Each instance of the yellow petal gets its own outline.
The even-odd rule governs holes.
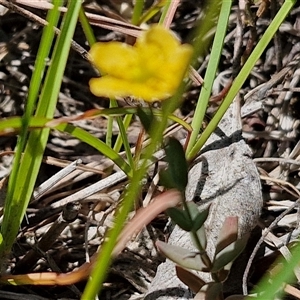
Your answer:
[[[160,25],[154,25],[148,31],[144,32],[138,40],[137,40],[136,44],[136,48],[143,47],[143,45],[154,45],[158,48],[159,48],[162,53],[169,55],[175,49],[180,45],[179,41],[171,31],[167,29]]]
[[[159,78],[161,82],[165,82],[165,86],[168,87],[168,92],[172,94],[174,93],[186,73],[186,72],[193,50],[190,45],[181,45],[176,37],[168,30],[157,24],[144,34],[141,39],[137,41],[137,50],[141,59],[145,60],[145,69],[148,69],[148,72]]]
[[[174,53],[170,59],[166,62],[165,66],[166,66],[164,71],[161,75],[164,81],[167,81],[173,84],[175,89],[176,89],[186,74],[189,62],[192,55],[193,51],[192,47],[188,45],[183,45],[176,51],[174,51]]]
[[[130,80],[140,76],[140,74],[142,71],[139,63],[138,62],[138,56],[135,48],[131,46],[124,43],[116,42],[109,42],[107,43],[95,43],[90,50],[90,54],[95,65],[102,73],[106,74],[106,73],[119,78],[126,78]]]
[[[143,62],[145,71],[147,70],[149,74],[157,73],[161,67],[165,65],[169,56],[173,54],[171,53],[178,48],[179,42],[171,32],[160,25],[155,25],[149,30],[143,33],[137,41],[135,45],[139,56],[140,61]]]
[[[91,92],[97,96],[101,96],[110,98],[119,97],[133,96],[139,99],[151,102],[167,98],[171,96],[170,94],[166,92],[166,89],[158,89],[159,82],[153,82],[152,84],[148,84],[136,82],[132,82],[120,79],[115,78],[110,76],[104,76],[100,78],[92,78],[89,83]]]
[[[141,35],[134,46],[130,46],[120,42],[96,43],[92,48],[90,53],[97,68],[106,75],[100,78],[90,80],[90,86],[91,90],[96,96],[117,97],[133,96],[137,98],[141,98],[147,101],[153,101],[166,99],[174,94],[185,74],[192,54],[192,47],[188,45],[181,45],[178,40],[171,32],[160,25],[156,25]]]

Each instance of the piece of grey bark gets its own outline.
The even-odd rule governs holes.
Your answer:
[[[238,236],[241,237],[245,234],[250,232],[255,227],[260,214],[263,203],[259,175],[256,167],[251,158],[251,150],[242,138],[241,131],[241,123],[237,104],[232,104],[224,116],[215,132],[210,138],[189,172],[189,181],[186,190],[186,199],[190,201],[194,200],[199,206],[200,212],[210,204],[209,215],[205,223],[205,227],[207,239],[207,245],[206,249],[208,256],[212,259],[214,255],[217,238],[221,228],[226,218],[232,216],[238,216]],[[158,267],[156,275],[152,282],[144,299],[149,300],[193,299],[194,296],[187,286],[178,279],[175,272],[175,264],[168,259]],[[168,243],[192,250],[197,251],[190,238],[190,234],[176,226],[170,236]],[[211,281],[210,274],[202,272],[194,272],[207,282]]]

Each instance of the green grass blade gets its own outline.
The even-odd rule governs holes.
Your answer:
[[[22,117],[9,117],[11,118],[0,119],[0,136],[7,134],[11,134],[16,133],[21,131],[22,125]],[[93,113],[93,116],[114,116],[131,115],[137,113],[137,108],[133,107],[128,108],[120,107],[115,108],[110,108],[97,110],[97,112]],[[29,125],[29,130],[36,129],[40,129],[46,127],[52,128],[56,128],[57,123],[53,125],[52,121],[56,121],[58,119],[50,119],[38,117],[33,116],[30,120]],[[187,123],[185,121],[174,115],[168,115],[168,119],[176,123],[177,123],[190,132],[192,131],[192,127]],[[162,113],[161,110],[156,109],[152,109],[153,115],[156,116],[161,117]],[[126,129],[129,121],[124,121],[124,125]],[[149,108],[144,108],[145,111],[149,110]],[[67,122],[60,122],[64,124]]]
[[[75,28],[77,23],[80,6],[77,1],[69,1],[69,5],[68,10],[63,21],[61,32],[55,47],[50,67],[45,80],[45,84],[41,94],[41,98],[39,102],[37,109],[36,116],[43,116],[47,117],[52,118],[55,109],[58,96],[60,89],[62,79],[70,49],[71,40],[73,36]]]
[[[109,147],[112,147],[112,136],[113,126],[113,122],[114,120],[112,116],[109,116],[107,122],[107,126],[105,139],[106,143]]]
[[[113,148],[115,150],[113,151],[119,152],[121,148],[122,145],[124,145],[125,150],[128,162],[132,169],[134,168],[134,164],[132,156],[130,147],[126,133],[126,131],[125,124],[121,118],[122,117],[117,116],[116,119],[118,126],[119,130],[119,134],[118,135],[117,140]],[[118,108],[118,104],[116,100],[112,98],[111,103],[111,108]],[[129,119],[133,118],[132,117],[131,113],[129,116]],[[127,120],[128,122],[128,117]]]
[[[171,1],[161,1],[164,5],[162,9],[162,13],[159,20],[159,24],[163,24],[163,22],[164,22],[167,15],[167,11],[168,13],[169,8],[171,5]]]
[[[88,42],[90,47],[95,43],[96,43],[96,39],[94,34],[87,17],[86,18],[85,12],[83,8],[84,7],[81,7],[79,15],[79,19],[81,23],[85,36]]]
[[[49,133],[49,129],[43,129],[34,131],[30,133],[23,157],[19,166],[18,172],[14,179],[16,183],[15,188],[7,197],[5,205],[4,215],[1,230],[3,238],[3,242],[0,246],[0,257],[5,257],[9,252],[17,234],[20,225],[23,218],[32,193],[48,137]],[[39,102],[37,107],[36,116],[40,116],[52,118],[53,116],[60,87],[70,47],[71,41],[76,25],[80,7],[80,2],[74,1],[70,1],[69,8],[64,17],[60,35],[57,41],[52,58],[51,64],[49,68]],[[60,0],[55,2],[56,7],[60,4]]]
[[[132,169],[134,166],[130,147],[126,133],[126,129],[121,117],[120,116],[116,116],[116,120],[118,125],[119,131],[119,133],[117,139],[118,143],[116,144],[115,142],[114,148],[113,146],[114,151],[119,152],[122,145],[124,145],[124,146],[129,164]],[[106,141],[111,148],[112,142],[112,132],[113,120],[114,120],[113,116],[110,116],[108,120],[108,127],[106,137]],[[118,104],[116,100],[114,99],[110,99],[110,110],[118,109]]]
[[[210,57],[204,79],[204,83],[201,89],[191,126],[192,126],[193,130],[187,147],[187,154],[190,151],[195,143],[201,128],[211,93],[213,84],[219,63],[220,58],[223,47],[223,44],[227,29],[228,21],[231,10],[232,1],[223,0],[220,12],[219,18],[211,52]]]
[[[280,26],[290,11],[294,4],[295,4],[296,0],[286,0],[267,29],[249,57],[245,64],[236,78],[233,83],[229,91],[212,120],[211,120],[199,139],[193,147],[189,152],[187,156],[188,159],[191,159],[195,157],[203,146],[211,134],[215,129],[235,97],[248,77],[256,62],[264,51]]]
[[[133,25],[139,25],[139,21],[141,17],[143,11],[144,5],[144,0],[138,0],[140,1],[135,1],[135,6],[134,4],[133,12],[131,20]]]
[[[257,300],[264,300],[283,299],[283,295],[284,293],[283,289],[286,283],[290,282],[295,278],[294,273],[295,268],[299,268],[300,254],[300,242],[291,250],[291,258],[288,262],[284,257],[280,257],[275,261],[274,265],[278,267],[278,268],[274,275],[270,277],[269,273],[266,274],[258,285],[253,292],[259,294],[254,298]],[[253,297],[246,297],[247,300],[253,299]]]
[[[110,159],[126,173],[129,178],[132,177],[132,172],[131,168],[124,160],[120,155],[105,143],[86,131],[73,125],[64,123],[57,125],[52,126],[51,123],[52,120],[44,117],[31,117],[29,125],[29,129],[31,130],[43,128],[50,128],[58,130],[62,132],[67,133],[76,138],[86,143],[100,152],[105,156]],[[2,132],[7,132],[14,133],[22,128],[22,117],[12,117],[5,120],[0,120],[0,137],[2,134]]]
[[[49,11],[47,18],[49,25],[44,28],[39,49],[37,55],[37,59],[35,63],[35,70],[32,77],[30,84],[27,102],[25,108],[24,114],[21,120],[20,134],[15,151],[15,155],[12,169],[9,180],[7,192],[6,202],[6,206],[9,207],[12,199],[12,192],[16,189],[17,179],[17,174],[19,167],[22,153],[24,150],[27,139],[29,122],[30,122],[30,118],[33,114],[37,99],[46,65],[46,60],[48,57],[54,35],[53,27],[57,24],[60,14],[58,10],[59,4],[58,1],[54,3],[54,9]]]
[[[54,127],[58,130],[68,133],[84,142],[93,147],[110,159],[126,173],[129,178],[133,177],[133,173],[131,168],[118,153],[108,146],[107,144],[95,137],[91,134],[80,128],[74,126],[70,124],[61,124],[57,126]]]
[[[40,46],[38,53],[40,55],[36,61],[35,66],[35,71],[32,77],[30,84],[28,99],[25,109],[24,115],[21,121],[20,134],[16,148],[16,153],[14,158],[13,165],[9,180],[8,185],[4,209],[3,221],[2,223],[1,230],[2,240],[0,246],[0,257],[2,258],[0,264],[2,265],[3,261],[10,250],[20,225],[21,220],[12,218],[14,210],[22,211],[25,209],[26,203],[14,198],[14,193],[20,189],[20,182],[18,181],[19,171],[19,167],[21,163],[21,157],[27,141],[28,125],[31,116],[33,112],[40,87],[45,67],[46,59],[48,57],[54,34],[53,26],[56,26],[60,15],[58,8],[61,2],[55,1],[53,10],[49,11],[47,18],[49,25],[44,28]]]
[[[123,144],[123,140],[121,134],[119,134],[117,138],[114,146],[114,150],[117,152],[120,152],[121,148]],[[131,114],[126,114],[123,120],[123,124],[125,131],[127,130],[131,122],[133,115]]]
[[[113,125],[114,119],[112,115],[109,115],[107,124],[106,137],[106,142],[108,146],[112,147],[112,143],[113,129]],[[110,102],[109,109],[113,109],[118,107],[117,102],[115,99],[110,99]]]
[[[130,146],[126,132],[125,124],[124,120],[129,121],[132,117],[132,115],[128,115],[128,118],[124,117],[124,119],[123,121],[120,117],[117,117],[117,121],[119,129],[119,134],[117,140],[122,141],[125,151],[128,162],[132,169],[134,168],[134,164],[131,152],[131,150]],[[117,152],[121,151],[120,150],[120,143],[118,144],[115,143],[114,147],[113,149]],[[127,121],[127,128],[128,126],[129,125]]]
[[[194,66],[198,64],[199,58],[203,58],[206,54],[210,47],[214,31],[220,16],[220,10],[222,5],[222,1],[227,1],[225,0],[214,0],[212,1],[208,1],[205,3],[204,12],[205,17],[201,19],[198,25],[194,31],[191,40],[193,40],[193,46],[195,50],[192,61],[192,65]]]

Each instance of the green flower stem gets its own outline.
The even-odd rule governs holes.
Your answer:
[[[148,163],[151,159],[153,154],[162,140],[164,131],[168,123],[168,117],[179,105],[181,101],[181,95],[185,88],[184,82],[182,83],[175,96],[163,103],[163,111],[160,122],[153,122],[150,129],[149,134],[151,138],[151,142],[145,150],[141,164],[138,169],[135,169],[133,175],[125,192],[123,200],[121,201],[122,205],[116,212],[114,227],[109,230],[107,234],[108,239],[102,246],[90,278],[82,295],[82,299],[94,299],[102,288],[102,286],[107,274],[106,270],[108,269],[112,259],[111,254],[118,238],[123,228],[129,213],[133,206],[135,199],[137,199],[141,189],[141,182],[147,171]]]
[[[114,120],[112,116],[109,116],[108,119],[107,124],[107,128],[106,132],[105,141],[107,145],[107,146],[112,147],[112,138],[113,124],[113,120]],[[111,105],[110,106],[111,108]]]

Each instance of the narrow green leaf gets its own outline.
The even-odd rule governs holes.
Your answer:
[[[3,220],[1,228],[2,240],[0,244],[0,266],[8,254],[14,241],[23,217],[23,213],[27,207],[28,199],[15,196],[16,193],[22,190],[23,181],[19,181],[20,166],[22,165],[22,154],[26,145],[28,132],[28,124],[33,113],[45,68],[45,61],[49,53],[54,34],[53,26],[57,24],[60,14],[58,10],[60,1],[54,1],[54,8],[48,12],[47,18],[49,25],[44,28],[41,41],[40,47],[38,52],[39,56],[35,64],[35,70],[30,83],[28,99],[25,109],[24,115],[20,121],[20,135],[18,139],[13,165],[9,180],[5,202]]]
[[[225,267],[227,264],[232,262],[238,257],[245,247],[247,243],[249,236],[249,234],[247,234],[242,237],[242,238],[237,240],[226,247],[218,253],[215,256],[211,270],[211,272],[216,272]]]
[[[155,121],[154,115],[152,109],[144,109],[139,106],[138,106],[137,110],[137,114],[146,132],[149,134],[149,131],[151,127],[152,122]]]
[[[104,116],[120,116],[137,113],[137,109],[136,108],[128,107],[119,107],[117,108],[100,109],[96,110],[97,109],[90,110],[84,113],[83,116],[88,115],[88,117],[93,117],[106,115]],[[12,119],[17,119],[21,117],[8,117],[10,118],[5,118],[0,120],[0,135],[4,135],[5,133],[9,133],[9,129],[11,125],[11,128],[17,129],[21,130],[22,126],[22,122],[14,125],[12,125],[11,124],[9,120]],[[191,131],[191,128],[189,124],[179,118],[171,114],[167,117],[171,120],[179,124],[187,130],[187,131]],[[153,109],[153,114],[160,117],[162,116],[162,112],[158,110]],[[29,121],[31,125],[35,120],[36,116],[32,116]],[[48,121],[52,121],[49,118]],[[125,128],[126,128],[126,124],[124,124]],[[10,132],[13,133],[13,130]],[[128,120],[126,120],[127,124]],[[31,129],[33,128],[28,128]]]
[[[199,212],[199,209],[197,205],[193,202],[188,202],[187,205],[188,208],[193,221],[193,226],[192,230],[195,232],[199,230],[203,225],[207,218],[209,213],[209,207]]]
[[[196,252],[193,252],[189,250],[173,245],[168,244],[161,241],[156,241],[156,245],[160,252],[166,256],[168,258],[177,264],[183,267],[188,269],[206,272],[208,271],[208,269],[204,262],[202,260],[201,254]]]
[[[192,230],[193,224],[187,217],[185,212],[181,209],[177,208],[173,207],[175,208],[170,208],[166,211],[170,218],[171,216],[172,221],[174,221],[179,227],[188,232]]]
[[[96,43],[96,39],[88,19],[85,14],[83,7],[81,7],[79,15],[79,19],[81,23],[84,33],[90,47],[95,43]]]
[[[52,127],[48,127],[48,123],[53,119],[42,117],[31,117],[29,124],[29,130],[44,128],[44,127],[55,129],[67,133],[76,138],[77,138],[93,147],[110,159],[117,165],[130,177],[132,176],[132,169],[120,155],[106,144],[88,132],[82,129],[71,124],[66,123],[62,123],[58,125]],[[22,125],[22,117],[12,117],[0,121],[0,135],[12,133],[16,134],[18,129],[20,129]]]
[[[120,152],[122,146],[124,142],[123,141],[122,135],[121,132],[120,132],[117,137],[116,141],[114,145],[114,149],[116,152]],[[122,121],[123,121],[123,124],[125,133],[128,128],[131,122],[133,115],[131,114],[126,114]],[[128,138],[127,140],[127,144],[129,145]],[[128,157],[129,157],[128,153],[127,156]]]
[[[207,241],[206,233],[204,225],[203,225],[195,232],[193,229],[191,232],[191,238],[196,248],[197,246],[198,248],[198,240],[200,244],[202,248],[202,249],[206,249]]]
[[[131,150],[126,132],[126,129],[124,124],[122,118],[117,116],[116,119],[118,126],[119,130],[118,139],[120,141],[122,141],[126,154],[127,159],[130,166],[133,170],[134,166],[133,157],[132,158]],[[115,99],[111,99],[110,102],[111,107],[117,107],[118,105],[117,101]],[[116,144],[115,144],[113,148],[114,151],[119,152],[120,148],[120,145]],[[128,117],[131,118],[131,116]]]
[[[4,215],[1,230],[3,237],[3,242],[0,246],[0,257],[5,258],[13,244],[32,194],[33,189],[42,159],[49,133],[49,128],[41,130],[36,130],[30,133],[24,152],[22,159],[17,167],[17,171],[13,178],[14,182],[8,185],[8,191],[5,203]],[[36,116],[43,117],[53,118],[54,113],[62,79],[70,47],[71,41],[76,25],[81,2],[74,1],[70,1],[67,12],[64,16],[60,34],[55,46],[52,58],[52,62],[48,70],[36,111]],[[59,15],[58,8],[61,1],[54,1],[56,11]],[[53,27],[50,28],[53,32]]]
[[[140,1],[136,1],[133,9],[132,19],[131,17],[132,24],[137,25],[139,25],[139,21],[141,17],[143,11],[144,5],[144,0],[138,0]]]
[[[255,64],[261,55],[265,50],[271,40],[293,6],[296,1],[294,0],[289,0],[284,2],[284,3],[267,29],[247,60],[243,67],[234,81],[228,93],[213,118],[205,129],[201,136],[196,143],[190,142],[188,147],[187,158],[189,160],[196,156],[207,140],[212,133],[216,128],[226,111],[241,88],[244,83],[247,79]],[[226,0],[222,1],[226,4]]]
[[[232,1],[223,0],[221,6],[215,5],[215,10],[210,13],[215,14],[217,9],[220,9],[216,32],[213,43],[211,53],[211,58],[214,58],[209,60],[207,68],[204,79],[204,84],[201,90],[197,104],[192,122],[192,126],[193,130],[187,147],[187,153],[189,158],[190,151],[196,142],[198,135],[200,131],[207,107],[209,99],[211,95],[212,87],[214,82],[220,59],[223,47],[223,44],[227,29],[228,22],[231,9]],[[215,26],[213,20],[210,20],[211,24],[205,24],[205,26],[211,27]],[[203,45],[199,46],[203,48]],[[207,30],[205,34],[209,31]]]
[[[111,159],[117,165],[130,177],[134,176],[133,175],[133,171],[131,168],[121,156],[111,148],[108,146],[103,142],[88,132],[80,128],[70,124],[61,124],[54,127],[54,128],[64,132],[66,132],[93,147],[102,153],[107,157]]]
[[[221,228],[216,245],[216,253],[218,253],[219,252],[232,243],[237,240],[238,236],[238,217],[227,217],[224,222],[223,226]]]
[[[167,173],[170,177],[170,181],[173,182],[174,186],[172,186],[182,192],[184,192],[188,181],[188,166],[187,162],[185,158],[185,154],[182,146],[179,141],[174,138],[170,138],[165,149],[166,155],[166,160],[168,163],[168,168],[167,166],[168,173]]]

